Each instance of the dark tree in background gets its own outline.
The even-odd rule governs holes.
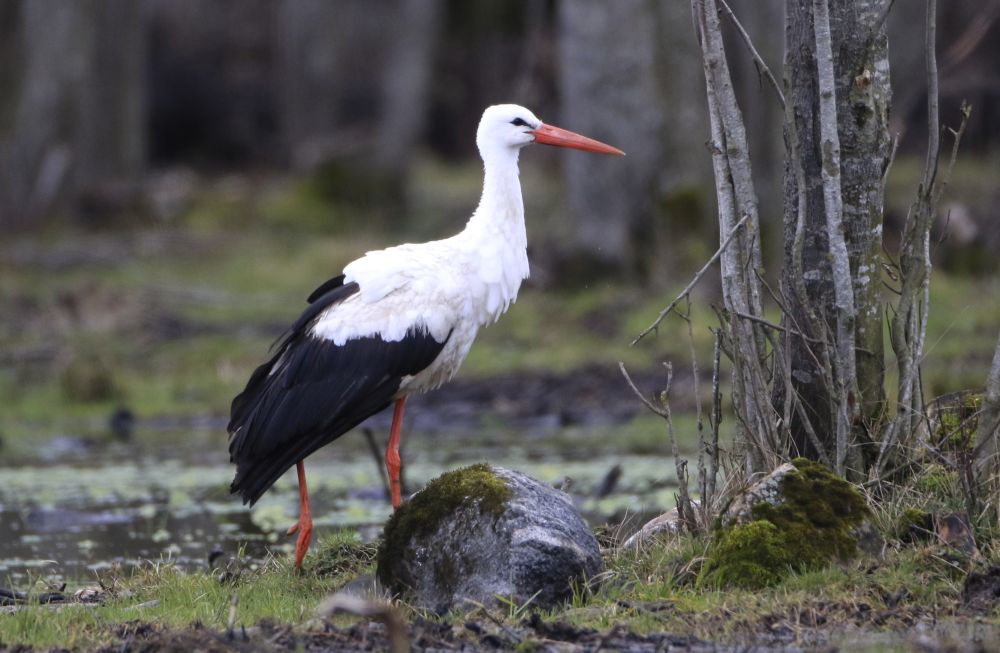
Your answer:
[[[703,158],[686,155],[703,151],[706,120],[701,92],[697,45],[690,29],[690,8],[683,3],[671,2],[582,0],[558,3],[560,120],[573,128],[617,144],[627,152],[626,160],[613,162],[593,157],[564,156],[564,171],[571,224],[565,227],[568,250],[562,253],[577,265],[594,265],[616,274],[665,277],[677,271],[669,265],[676,243],[676,233],[669,233],[679,226],[695,231],[703,208],[704,182],[709,171]]]
[[[145,3],[128,0],[81,0],[73,3],[56,0],[8,0],[0,4],[0,29],[3,33],[0,77],[5,87],[0,99],[0,224],[28,224],[66,195],[84,198],[86,207],[97,213],[109,197],[129,192],[143,171],[146,162]]]
[[[358,0],[331,2],[324,0],[281,0],[278,5],[277,71],[281,141],[284,152],[295,168],[308,168],[325,159],[346,154],[385,171],[390,178],[401,179],[423,131],[430,93],[431,69],[443,19],[441,0],[393,0],[375,3]]]
[[[629,154],[623,163],[594,157],[566,157],[565,164],[569,212],[573,217],[572,256],[581,257],[585,251],[604,270],[622,270],[634,256],[632,233],[639,228],[646,229],[663,156],[663,116],[649,107],[664,106],[656,64],[657,40],[665,36],[658,28],[656,3],[638,0],[609,3],[602,0],[584,0],[559,4],[561,121],[606,142],[616,143]]]
[[[364,195],[391,198],[405,210],[407,179],[415,154],[424,148],[445,159],[475,160],[472,133],[483,105],[515,101],[534,109],[542,117],[620,144],[629,154],[623,163],[569,155],[559,157],[569,205],[534,241],[538,257],[577,268],[599,265],[610,274],[667,284],[709,254],[709,161],[704,155],[707,121],[697,44],[686,2],[642,0],[378,0],[2,0],[0,12],[0,222],[30,228],[46,215],[68,220],[123,214],[119,225],[139,218],[161,172],[176,170],[203,181],[225,173],[314,175],[325,167],[371,177],[326,188],[328,200],[339,203],[359,187],[385,189]],[[941,5],[942,108],[952,111],[964,96],[977,108],[969,124],[969,145],[981,154],[1000,141],[995,75],[1000,49],[998,0],[955,0]],[[848,129],[840,149],[846,175],[865,174],[855,164],[866,157],[854,145],[885,136],[859,108],[886,83],[876,66],[856,85],[858,49],[844,35],[871,20],[874,2],[830,4],[839,124]],[[783,143],[775,138],[782,115],[750,57],[731,57],[732,85],[741,105],[760,188],[761,230],[781,231]],[[925,95],[921,83],[920,2],[897,2],[889,16],[894,71],[899,71],[892,132],[903,134],[900,156],[911,156],[922,145]],[[784,43],[780,25],[787,0],[734,0],[730,3],[774,69]],[[789,71],[809,75],[811,2],[788,2],[789,21],[798,21],[785,37],[805,47],[790,52]],[[859,348],[858,382],[866,380],[877,338],[860,315],[853,331],[874,346]],[[860,385],[856,436],[877,417],[879,398]],[[814,111],[789,94],[804,141],[814,141]],[[1000,243],[1000,232],[975,216],[987,253]],[[867,247],[860,231],[845,235],[856,268]],[[873,206],[860,197],[842,199],[847,218]],[[765,238],[764,260],[780,257],[780,238]],[[904,215],[892,215],[886,224],[890,239],[897,237]],[[725,19],[720,30],[731,49],[739,35]],[[821,190],[810,188],[808,205],[822,212]],[[877,38],[865,64],[885,56]],[[809,246],[820,252],[822,236],[810,233]],[[798,358],[800,377],[809,376],[809,362]],[[548,167],[558,157],[535,154]],[[810,282],[810,292],[828,292]]]

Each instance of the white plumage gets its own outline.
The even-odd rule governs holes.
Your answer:
[[[518,116],[533,127],[542,123],[530,111],[514,105],[499,105],[486,110],[480,126],[478,144],[485,166],[485,182],[480,204],[463,231],[450,238],[419,244],[406,244],[369,253],[344,267],[345,282],[358,282],[361,292],[323,312],[310,331],[312,336],[331,340],[339,346],[359,336],[376,335],[387,341],[401,341],[410,331],[427,332],[438,342],[448,342],[432,365],[417,375],[403,379],[398,395],[434,389],[455,375],[481,327],[496,321],[516,299],[522,281],[529,276],[523,203],[518,176],[518,153],[523,143],[518,139],[505,147],[497,147],[488,139],[498,131],[494,123],[516,135],[523,132],[509,123]]]

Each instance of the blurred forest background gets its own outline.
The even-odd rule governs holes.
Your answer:
[[[251,180],[276,175],[315,176],[317,200],[381,217],[376,226],[413,228],[408,184],[418,158],[429,155],[447,164],[475,161],[474,130],[483,106],[511,100],[532,107],[542,118],[620,145],[629,155],[624,165],[595,158],[567,156],[562,175],[567,206],[554,226],[534,217],[535,263],[586,261],[643,280],[686,271],[685,237],[693,234],[710,243],[712,201],[701,74],[687,1],[601,1],[308,0],[2,0],[0,12],[0,224],[8,235],[61,224],[92,228],[174,221],[191,208],[204,184],[227,174]],[[974,107],[961,160],[996,172],[1000,158],[1000,2],[965,0],[942,3],[939,29],[943,117],[953,119],[963,98]],[[889,16],[893,87],[893,132],[900,136],[900,160],[922,151],[924,110],[920,3],[900,0]],[[775,191],[780,183],[780,109],[766,93],[750,59],[734,41],[742,105],[753,134],[756,168]],[[967,189],[958,174],[944,255],[959,246],[983,248],[982,255],[954,257],[956,267],[992,268],[999,231],[989,212],[997,199],[983,188]],[[782,54],[782,2],[745,0],[732,3],[773,68],[780,71]],[[303,226],[336,228],[335,220],[303,215]],[[891,197],[891,211],[901,211],[909,197]],[[774,217],[774,197],[765,197],[763,215]]]
[[[521,303],[468,362],[471,376],[523,369],[568,371],[596,356],[648,366],[683,345],[663,336],[645,350],[628,352],[625,343],[654,316],[668,289],[682,286],[718,243],[701,64],[686,0],[378,0],[0,0],[0,384],[6,397],[0,435],[55,430],[64,411],[103,416],[122,403],[142,415],[172,412],[208,413],[218,423],[249,370],[312,288],[366,248],[448,235],[460,228],[478,199],[480,176],[473,135],[483,107],[500,102],[524,103],[545,120],[614,144],[629,153],[623,161],[533,148],[522,157],[533,274]],[[1000,0],[954,0],[941,4],[939,22],[942,119],[955,126],[963,99],[974,107],[956,170],[937,225],[934,338],[956,342],[933,350],[943,366],[927,386],[932,393],[981,384],[1000,314],[994,306],[1000,201]],[[893,132],[900,140],[887,194],[886,246],[890,253],[919,178],[926,136],[921,2],[898,0],[889,18]],[[729,33],[731,55],[759,182],[768,274],[775,275],[780,257],[781,111],[735,34]],[[778,0],[732,0],[732,5],[774,71],[781,71],[783,3]],[[696,345],[710,348],[710,335],[702,328]],[[545,327],[554,321],[567,326],[558,334]]]

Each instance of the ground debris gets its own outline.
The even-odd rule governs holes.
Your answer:
[[[1000,566],[993,566],[983,572],[972,571],[968,574],[964,582],[962,592],[962,603],[964,608],[972,612],[987,612],[1000,605]]]
[[[29,604],[42,604],[63,603],[69,600],[67,596],[59,591],[54,591],[38,593],[32,593],[20,591],[4,587],[0,587],[0,606],[13,606]]]

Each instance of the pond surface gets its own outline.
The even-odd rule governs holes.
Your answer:
[[[234,471],[227,459],[224,428],[161,432],[156,438],[157,445],[90,444],[71,438],[58,438],[45,445],[43,464],[0,468],[0,584],[20,586],[35,578],[86,584],[111,566],[129,567],[144,561],[169,561],[187,568],[205,567],[212,548],[256,557],[291,551],[294,541],[283,533],[298,517],[298,494],[293,468],[250,510],[227,492]],[[672,504],[675,481],[672,459],[660,456],[606,455],[587,450],[558,451],[546,446],[546,433],[537,433],[526,443],[499,431],[474,443],[454,433],[416,433],[404,435],[404,481],[411,492],[445,471],[482,461],[517,469],[570,491],[593,526],[626,511],[653,511]],[[306,465],[317,536],[337,528],[357,528],[366,540],[375,539],[391,510],[385,494],[381,472],[363,435],[352,432],[309,458]],[[622,476],[610,492],[597,496],[610,470],[618,465]]]

